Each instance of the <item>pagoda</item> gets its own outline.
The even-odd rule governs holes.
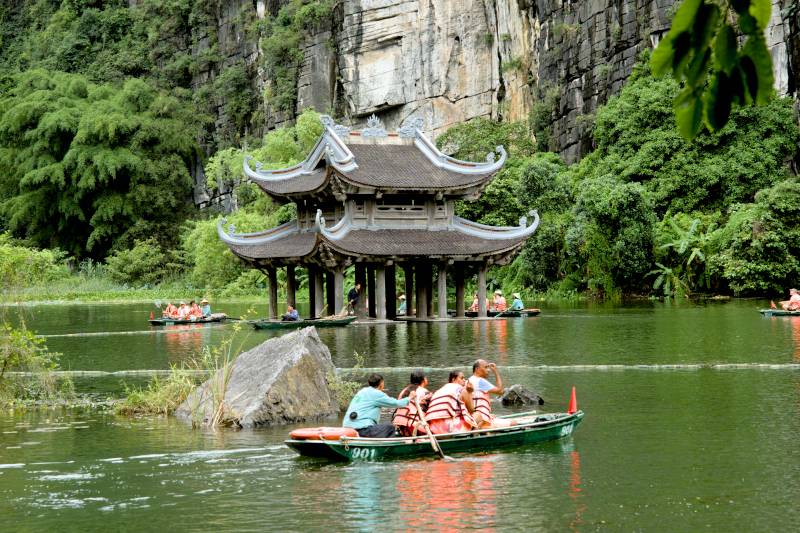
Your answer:
[[[409,118],[398,131],[389,133],[373,114],[362,131],[352,131],[327,116],[320,117],[325,129],[307,158],[297,165],[277,170],[264,170],[259,162],[252,169],[249,157],[244,160],[244,173],[277,203],[296,203],[296,220],[256,233],[240,234],[223,219],[217,226],[219,236],[235,255],[267,274],[269,282],[269,317],[277,317],[277,268],[286,268],[287,304],[295,305],[296,267],[307,268],[311,317],[340,313],[345,305],[345,271],[352,266],[355,270],[355,281],[362,286],[358,314],[379,319],[396,319],[396,266],[405,270],[406,317],[420,319],[447,318],[447,284],[456,283],[456,317],[463,317],[465,309],[464,279],[476,272],[480,316],[486,316],[486,274],[489,266],[507,264],[536,230],[540,219],[535,211],[530,211],[531,223],[523,216],[516,227],[494,227],[470,221],[455,215],[455,201],[476,199],[508,158],[505,149],[500,145],[481,162],[467,162],[444,155],[422,131],[423,119]],[[436,277],[438,314],[433,310],[434,272]]]

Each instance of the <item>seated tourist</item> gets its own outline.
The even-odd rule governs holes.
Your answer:
[[[522,301],[519,293],[514,293],[512,294],[513,298],[510,308],[510,310],[517,311],[523,310],[524,309],[524,305]]]
[[[781,301],[780,304],[783,310],[793,311],[800,310],[800,291],[793,288],[789,290],[790,299],[786,301]]]
[[[177,318],[182,319],[186,319],[188,318],[190,309],[189,308],[184,301],[181,301],[179,305],[177,316]]]
[[[493,305],[492,306],[494,311],[501,312],[505,311],[507,307],[507,303],[505,298],[503,296],[501,290],[497,289],[494,293]]]
[[[212,313],[211,308],[207,299],[203,298],[200,303],[201,305],[201,310],[204,317],[209,317]]]
[[[395,410],[392,422],[397,428],[398,432],[403,436],[412,436],[418,433],[425,433],[425,429],[420,424],[421,420],[415,402],[410,402],[406,407],[402,407]],[[416,391],[416,396],[421,408],[425,411],[432,394],[427,390],[428,380],[423,370],[414,370],[410,376],[410,383],[398,394],[398,399],[402,399],[412,391]]]
[[[351,401],[346,412],[342,425],[356,430],[361,437],[370,438],[387,438],[396,436],[395,426],[390,423],[380,423],[380,408],[385,407],[403,408],[407,406],[416,396],[416,391],[409,392],[408,396],[398,400],[390,397],[384,392],[384,378],[378,374],[371,374],[368,379],[368,386],[358,391]]]
[[[200,318],[203,318],[203,313],[199,306],[198,306],[194,300],[191,300],[189,306],[189,318],[193,320]]]
[[[495,363],[490,363],[482,359],[478,359],[473,365],[473,374],[468,381],[474,387],[473,398],[474,409],[472,415],[478,428],[505,427],[516,425],[514,421],[506,419],[498,419],[491,414],[491,409],[490,394],[498,395],[502,395],[504,391],[502,381]],[[494,373],[495,385],[494,385],[486,379],[490,370]]]
[[[471,305],[468,310],[473,312],[477,312],[479,309],[479,299],[477,291],[474,295],[473,301]]]
[[[425,416],[430,425],[430,429],[433,434],[439,434],[469,431],[477,426],[470,413],[475,409],[472,399],[473,387],[471,383],[465,381],[463,371],[452,371],[449,376],[448,383],[432,394]]]
[[[172,304],[172,302],[168,302],[166,307],[165,308],[162,312],[162,316],[165,317],[176,317],[178,312],[178,311],[177,307]]]
[[[282,315],[281,320],[284,321],[299,321],[299,315],[296,309],[292,306],[288,304],[286,313]]]

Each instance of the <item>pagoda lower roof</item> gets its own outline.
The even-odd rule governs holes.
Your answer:
[[[522,246],[538,225],[538,216],[534,211],[535,222],[527,227],[524,218],[520,227],[502,228],[493,228],[465,221],[444,229],[368,229],[338,228],[325,229],[324,225],[316,230],[300,230],[291,222],[264,232],[241,235],[225,233],[222,221],[218,227],[218,234],[236,256],[251,262],[302,262],[316,256],[321,249],[356,258],[370,257],[392,259],[407,259],[417,257],[442,257],[466,259],[477,259],[507,254]]]

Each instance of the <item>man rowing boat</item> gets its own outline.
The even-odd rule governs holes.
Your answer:
[[[368,379],[368,386],[363,388],[354,396],[349,405],[342,425],[356,430],[360,437],[373,438],[387,438],[396,436],[395,426],[390,423],[380,423],[380,407],[392,407],[396,408],[405,407],[416,398],[416,391],[412,391],[404,398],[397,400],[388,396],[384,391],[384,378],[379,374],[371,374]]]

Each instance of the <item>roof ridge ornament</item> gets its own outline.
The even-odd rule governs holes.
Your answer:
[[[349,135],[351,128],[347,126],[335,122],[335,120],[329,115],[325,114],[320,116],[320,121],[324,127],[332,129],[337,136],[341,137],[345,137]]]
[[[415,138],[418,132],[423,129],[425,122],[422,117],[412,117],[407,118],[397,132],[401,138]]]
[[[383,138],[389,136],[381,120],[373,113],[367,121],[367,127],[361,131],[361,136],[365,138]]]

